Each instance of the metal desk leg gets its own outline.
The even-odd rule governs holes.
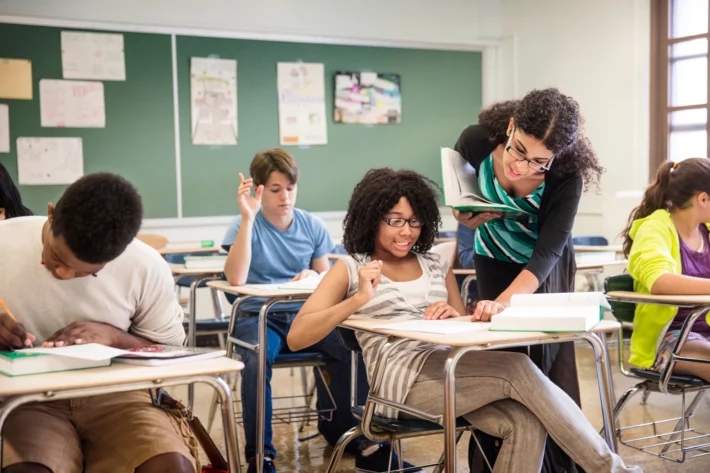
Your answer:
[[[190,317],[188,323],[187,343],[189,347],[196,347],[196,300],[197,290],[202,282],[208,280],[214,280],[219,279],[211,275],[198,276],[193,282],[190,287],[189,309]],[[191,410],[194,406],[194,385],[188,385],[188,406]]]
[[[443,421],[445,447],[444,451],[445,455],[444,463],[446,472],[456,472],[456,394],[455,371],[457,363],[463,354],[468,350],[465,348],[459,348],[451,351],[445,363],[445,384],[444,388],[445,404],[445,409]]]
[[[615,425],[613,417],[613,405],[611,399],[613,395],[612,387],[610,383],[610,367],[608,353],[605,345],[599,337],[593,333],[585,333],[581,337],[590,343],[594,351],[597,370],[597,376],[599,388],[605,439],[611,451],[617,454],[618,450],[617,438],[615,434]]]
[[[230,473],[241,473],[241,466],[239,462],[237,433],[235,421],[235,411],[230,386],[220,377],[202,380],[207,384],[211,385],[220,398],[221,402],[222,419],[227,459]]]
[[[276,301],[270,298],[261,308],[259,313],[258,330],[258,343],[257,347],[258,363],[257,406],[256,447],[256,473],[263,473],[265,422],[266,368],[266,339],[267,329],[266,325],[267,314]]]

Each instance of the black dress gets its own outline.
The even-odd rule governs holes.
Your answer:
[[[573,292],[576,268],[571,233],[583,187],[583,179],[579,174],[555,175],[554,169],[547,174],[538,217],[538,238],[532,257],[526,265],[501,261],[481,255],[475,254],[479,298],[483,300],[495,300],[525,268],[543,282],[537,292]],[[580,396],[573,342],[522,347],[519,351],[527,352],[542,372],[580,405]],[[455,148],[478,172],[481,164],[497,146],[488,140],[489,131],[481,125],[471,125],[463,131]],[[546,473],[583,472],[552,440],[548,438],[542,472]],[[477,430],[477,436],[483,447],[489,460],[496,457],[500,446],[500,440]],[[474,443],[469,444],[469,463],[472,473],[489,472]]]

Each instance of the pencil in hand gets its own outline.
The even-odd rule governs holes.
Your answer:
[[[26,331],[23,326],[19,323],[8,307],[4,300],[0,297],[0,307],[10,320],[0,318],[0,345],[5,345],[14,348],[22,348],[24,347],[31,348],[35,339],[34,335]]]

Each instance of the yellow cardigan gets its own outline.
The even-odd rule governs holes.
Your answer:
[[[628,259],[628,270],[634,281],[634,291],[648,294],[659,277],[668,273],[682,274],[679,236],[668,211],[659,209],[647,217],[633,221],[630,233],[633,242]],[[651,367],[655,360],[657,350],[667,329],[678,311],[678,307],[643,304],[638,304],[635,311],[634,326],[631,341],[631,352],[630,363],[643,368]],[[710,313],[705,318],[710,324]]]

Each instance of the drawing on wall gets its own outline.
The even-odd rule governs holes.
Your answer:
[[[191,129],[192,143],[196,145],[236,145],[238,141],[237,88],[237,60],[192,57],[191,62]]]
[[[124,46],[124,38],[122,34],[113,34],[61,31],[61,45],[63,78],[68,79],[86,79],[120,81],[126,81]]]
[[[40,99],[41,127],[80,128],[105,128],[104,86],[102,82],[91,82],[42,79],[40,83]]]
[[[17,139],[18,177],[19,185],[54,185],[71,184],[83,176],[83,154],[81,138],[37,138],[22,137]]]
[[[10,153],[10,143],[9,120],[9,106],[6,104],[0,104],[0,153]]]
[[[335,72],[335,96],[334,119],[335,123],[386,124],[401,124],[401,83],[399,74],[363,72]]]
[[[0,98],[32,100],[32,64],[30,60],[24,59],[16,59],[0,58]]]
[[[277,63],[277,74],[280,141],[281,145],[320,145],[327,144],[327,128],[325,112],[325,102],[324,67],[322,63]]]

